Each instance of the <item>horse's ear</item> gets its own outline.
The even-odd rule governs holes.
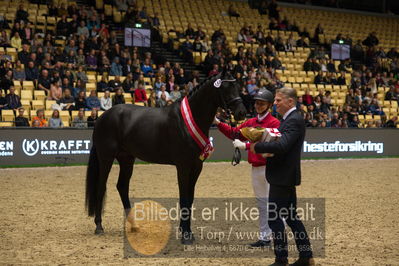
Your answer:
[[[227,72],[227,71],[226,67],[223,67],[222,72],[220,74],[220,78],[226,77],[225,76]]]

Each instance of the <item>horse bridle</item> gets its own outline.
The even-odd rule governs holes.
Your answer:
[[[222,83],[225,82],[233,82],[237,80],[235,79],[231,80],[217,80],[220,81],[220,82],[219,86],[215,86],[217,89],[220,99],[222,107],[226,113],[229,118],[231,115],[231,111],[229,107],[230,106],[240,103],[242,103],[242,98],[239,96],[232,99],[231,99],[226,103],[220,89]],[[237,147],[234,152],[233,157],[231,163],[234,167],[240,163],[241,157],[241,153],[240,151]],[[233,139],[238,138],[239,138],[239,134],[238,132],[237,136],[232,136]]]
[[[231,112],[231,111],[228,106],[232,106],[239,103],[242,103],[242,100],[240,96],[234,98],[229,100],[226,104],[226,102],[221,92],[221,90],[220,88],[222,83],[225,82],[235,82],[236,80],[237,79],[234,79],[230,80],[220,80],[220,84],[219,86],[215,86],[218,92],[222,107],[222,108],[230,118]],[[215,84],[217,82],[216,80]]]

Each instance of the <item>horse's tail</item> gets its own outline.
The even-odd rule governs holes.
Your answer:
[[[96,148],[93,143],[90,153],[89,161],[87,169],[86,182],[86,207],[89,216],[94,216],[96,207],[98,203],[97,201],[97,197],[99,185],[99,162],[97,154]]]

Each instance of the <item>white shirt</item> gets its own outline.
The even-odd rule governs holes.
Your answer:
[[[110,109],[112,106],[112,102],[111,98],[108,98],[102,97],[100,100],[101,109],[106,110]]]
[[[257,120],[260,122],[261,121],[266,118],[266,117],[269,113],[270,112],[266,112],[266,114],[265,114],[262,116],[261,116],[258,114]]]
[[[295,106],[290,109],[284,114],[283,119],[284,121],[288,116],[289,114],[296,110],[296,106]]]
[[[165,101],[171,100],[170,99],[170,95],[167,91],[161,92],[163,91],[158,91],[157,95],[158,99],[161,99],[162,93],[164,93],[166,97],[165,96]]]

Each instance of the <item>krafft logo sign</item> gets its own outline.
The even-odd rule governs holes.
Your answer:
[[[14,154],[13,149],[14,151],[14,142],[12,141],[0,141],[0,157],[13,156]]]
[[[34,156],[38,154],[42,155],[79,154],[90,154],[90,140],[85,139],[71,140],[52,140],[24,139],[22,142],[22,149],[24,153],[28,156]]]

